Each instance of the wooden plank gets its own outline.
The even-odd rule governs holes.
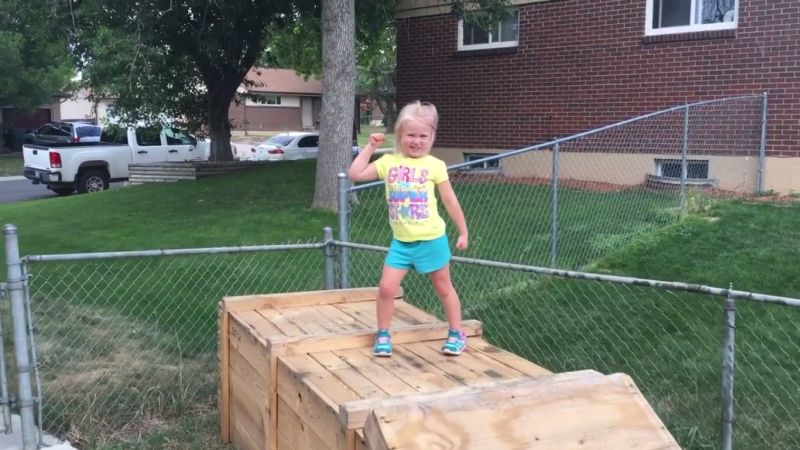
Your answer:
[[[264,443],[269,442],[270,436],[274,436],[270,427],[270,412],[275,410],[269,407],[270,400],[268,396],[269,388],[267,384],[267,374],[259,373],[243,358],[236,352],[231,352],[231,392],[233,400],[241,402],[258,426],[261,439]]]
[[[441,321],[436,316],[421,309],[402,300],[395,300],[395,308],[396,314],[410,318],[406,321],[410,324],[416,324],[433,323]]]
[[[530,385],[415,402],[377,407],[370,415],[365,425],[366,446],[371,449],[452,448],[475,449],[524,449],[606,450],[650,450],[679,449],[678,445],[655,415],[629,377],[623,374],[604,376],[594,373],[579,372],[554,375],[537,379],[530,379]]]
[[[259,313],[281,331],[282,334],[289,337],[305,335],[305,332],[287,317],[286,312],[291,312],[291,309],[285,310],[273,308],[264,308],[259,310]],[[277,335],[276,338],[271,340],[273,343],[278,337]]]
[[[284,333],[264,316],[260,314],[260,311],[252,310],[246,310],[244,311],[240,311],[233,313],[244,322],[250,325],[253,330],[266,340],[267,340],[274,336],[284,336]]]
[[[377,299],[377,288],[354,288],[351,289],[311,291],[273,294],[227,297],[223,299],[224,308],[229,311],[238,311],[250,309],[294,307],[328,304],[348,303],[369,301]],[[395,298],[402,298],[402,290],[400,290]]]
[[[481,378],[486,378],[494,380],[509,379],[528,377],[520,371],[487,357],[468,347],[463,353],[456,358],[449,357],[448,360],[454,361],[460,365],[468,367],[473,371],[481,375]],[[425,343],[430,349],[437,353],[441,353],[441,348],[444,340],[440,341],[429,341]]]
[[[391,358],[375,358],[372,354],[372,348],[355,349],[384,368],[401,378],[418,392],[430,392],[444,390],[461,385],[461,383],[446,377],[444,371],[431,365],[426,361],[415,354],[402,348],[403,347],[399,345]]]
[[[339,333],[365,329],[365,325],[354,318],[344,313],[334,305],[321,305],[316,307],[318,311],[327,321],[327,325],[325,324],[331,333]]]
[[[231,441],[237,449],[251,450],[260,450],[264,448],[263,435],[260,431],[258,425],[243,407],[242,403],[231,398]]]
[[[337,378],[354,392],[361,398],[382,398],[387,396],[387,393],[369,379],[355,369],[346,361],[340,358],[332,352],[319,352],[308,355],[322,365],[329,373]]]
[[[452,401],[456,405],[476,400],[476,396],[499,392],[501,396],[521,395],[535,386],[536,380],[529,378],[512,379],[493,382],[489,381],[483,384],[468,386],[463,385],[442,391],[393,397],[385,399],[363,399],[340,404],[339,412],[340,422],[349,426],[360,423],[364,424],[370,411],[377,408],[388,409],[421,403],[429,404],[435,401],[440,408],[449,405],[448,401]],[[598,372],[590,371],[574,372],[570,379],[589,377],[603,377]]]
[[[490,357],[531,377],[539,377],[551,375],[552,372],[530,361],[515,354],[494,346],[483,339],[473,339],[468,342],[468,347],[472,350],[479,352],[488,357]]]
[[[332,353],[345,362],[357,372],[364,377],[370,380],[384,392],[389,396],[404,395],[418,392],[417,390],[406,382],[395,373],[382,364],[382,360],[388,360],[392,358],[377,358],[363,354],[359,349],[352,349],[350,350],[336,351]]]
[[[341,311],[354,319],[354,320],[368,328],[373,330],[377,327],[376,308],[375,302],[365,303],[351,303],[334,305]]]
[[[282,363],[287,366],[302,379],[314,384],[322,390],[331,402],[330,407],[336,409],[340,403],[356,400],[359,396],[335,377],[331,377],[325,368],[307,354],[302,355],[278,358]]]
[[[265,426],[268,421],[267,412],[265,406],[267,399],[264,395],[260,400],[263,404],[259,404],[249,387],[245,382],[245,379],[239,373],[232,371],[231,376],[233,385],[230,402],[232,411],[235,411],[234,417],[235,421],[234,425],[239,433],[246,433],[248,441],[255,442],[258,448],[265,448],[266,439]]]
[[[477,380],[483,380],[487,378],[481,373],[466,365],[462,364],[461,359],[463,355],[455,357],[442,354],[438,348],[431,347],[425,342],[418,342],[404,345],[403,348],[416,354],[425,360],[430,364],[442,370],[445,374],[445,376],[463,384],[473,384]]]
[[[257,334],[253,328],[239,319],[234,315],[229,315],[229,329],[230,331],[228,339],[231,348],[239,352],[248,362],[252,366],[260,373],[267,373],[269,364],[267,357],[267,353],[269,349],[267,342]]]
[[[333,450],[351,450],[354,446],[354,436],[346,433],[344,428],[340,426],[338,419],[337,406],[330,397],[310,380],[310,373],[305,373],[291,368],[283,358],[278,358],[278,395],[297,415],[306,427],[312,428],[324,442],[328,442]]]
[[[325,441],[316,435],[313,428],[304,423],[301,419],[288,405],[283,398],[278,398],[278,434],[284,436],[290,447],[295,449],[322,450],[331,450]],[[280,450],[281,445],[277,446]]]
[[[355,430],[355,450],[367,450],[366,445],[363,429],[359,429]]]
[[[273,350],[277,347],[281,347],[283,354],[290,355],[319,352],[333,350],[343,350],[364,347],[372,347],[374,339],[374,330],[367,330],[331,335],[299,336],[276,338],[271,341]],[[394,344],[401,344],[442,338],[446,337],[448,326],[445,322],[438,323],[398,327],[392,330],[392,340]],[[480,321],[469,320],[463,322],[463,331],[470,337],[482,335],[482,325]]]
[[[220,303],[218,306],[218,333],[219,337],[218,352],[219,378],[220,377],[218,388],[218,407],[220,422],[220,435],[223,443],[230,443],[230,409],[229,350],[229,314],[225,311]]]
[[[298,450],[293,447],[289,442],[289,441],[285,435],[279,430],[277,434],[277,450]]]
[[[279,310],[285,318],[302,330],[302,334],[312,335],[323,334],[330,334],[329,329],[322,324],[326,319],[317,310],[318,306],[310,306],[312,307],[284,308]]]

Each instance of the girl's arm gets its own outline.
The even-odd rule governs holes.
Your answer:
[[[459,236],[455,247],[462,251],[468,247],[468,231],[465,217],[449,180],[446,180],[436,185],[441,199],[448,214],[455,224],[458,230]]]
[[[370,159],[375,150],[386,140],[383,133],[374,133],[369,136],[369,141],[351,164],[348,174],[353,181],[371,181],[378,178],[378,173],[374,163],[370,163]]]

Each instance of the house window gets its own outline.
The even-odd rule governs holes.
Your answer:
[[[268,105],[280,105],[281,103],[281,97],[278,95],[267,95],[263,96],[263,102]]]
[[[487,30],[476,24],[465,23],[463,19],[458,22],[458,50],[475,50],[492,48],[513,47],[518,45],[519,10],[509,10],[509,14],[505,19],[498,22],[492,30]]]
[[[738,19],[738,0],[647,0],[645,35],[655,35],[737,28]]]
[[[655,174],[662,177],[682,179],[682,161],[678,159],[656,159],[655,162],[656,163]],[[708,179],[708,160],[687,160],[687,179],[696,180],[704,180]]]
[[[464,153],[463,156],[465,162],[477,161],[475,164],[465,167],[465,169],[473,170],[488,171],[495,171],[499,170],[499,159],[496,159],[485,161],[480,160],[497,155],[493,154],[483,153]]]

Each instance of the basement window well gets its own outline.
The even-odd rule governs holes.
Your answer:
[[[658,187],[663,188],[672,187],[676,188],[682,184],[693,186],[708,187],[712,187],[716,185],[717,181],[709,178],[709,160],[686,160],[687,174],[686,180],[682,182],[682,161],[679,159],[655,159],[655,170],[653,174],[646,174],[646,180],[647,184],[653,187]]]
[[[682,161],[678,159],[655,159],[655,175],[660,177],[671,178],[676,178],[680,179],[682,176]],[[702,180],[708,179],[709,160],[687,160],[687,179]]]

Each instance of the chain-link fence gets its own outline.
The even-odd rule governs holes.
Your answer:
[[[555,268],[593,270],[597,261],[632,243],[677,221],[688,213],[706,210],[714,198],[749,197],[763,190],[766,96],[746,96],[681,106],[543,144],[450,166],[451,181],[469,223],[471,258]],[[461,295],[465,318],[484,320],[488,338],[556,372],[590,368],[605,372],[621,371],[631,374],[684,448],[728,448],[719,431],[723,422],[722,361],[724,328],[723,298],[638,286],[581,281],[481,266],[453,264],[452,277]],[[744,362],[735,369],[738,382],[736,442],[739,448],[800,448],[797,417],[800,384],[790,378],[799,368],[797,343],[780,337],[797,336],[799,309],[739,303],[741,309],[756,318],[739,333]],[[348,188],[351,209],[341,208],[344,240],[370,245],[386,245],[390,240],[382,182]],[[344,253],[342,281],[352,286],[377,285],[384,254],[361,250]],[[425,309],[442,314],[433,289],[424,277],[411,277],[403,284],[409,299]]]
[[[554,270],[544,268],[455,257],[451,273],[461,297],[464,318],[483,321],[485,337],[494,344],[510,350],[554,372],[592,369],[605,373],[625,372],[631,376],[683,449],[729,448],[730,439],[740,449],[800,449],[800,382],[795,378],[800,369],[800,300],[732,291],[733,312],[725,307],[728,289]],[[353,266],[350,277],[355,286],[376,285],[386,248],[361,244],[339,243],[351,248],[351,260],[365,263]],[[437,297],[426,277],[410,274],[403,284],[407,300],[445,319]],[[733,339],[733,322],[728,326],[729,313],[735,314],[735,370]],[[733,371],[725,374],[725,359]],[[726,424],[732,435],[720,432]]]
[[[217,304],[224,296],[314,290],[325,288],[325,260],[322,242],[257,247],[133,252],[118,254],[51,255],[28,257],[26,267],[36,351],[41,382],[41,424],[46,431],[68,439],[82,448],[100,448],[112,442],[125,448],[163,447],[147,441],[165,433],[181,434],[196,433],[189,441],[192,448],[220,448],[216,404],[218,374],[217,357]]]
[[[490,157],[450,166],[451,182],[467,218],[470,234],[470,255],[481,258],[569,269],[581,268],[632,239],[676,222],[687,211],[705,208],[708,197],[749,196],[762,189],[765,96],[747,96],[681,106],[575,135]],[[349,225],[349,241],[382,245],[392,239],[386,223],[386,210],[382,182],[350,188],[357,200],[353,205]],[[461,158],[445,150],[444,156]]]

